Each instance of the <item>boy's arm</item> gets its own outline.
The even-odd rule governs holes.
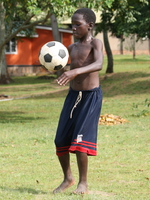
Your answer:
[[[94,39],[92,42],[93,49],[94,55],[94,62],[86,66],[78,68],[68,71],[64,72],[58,79],[57,81],[59,85],[65,85],[72,80],[78,75],[80,74],[89,73],[101,70],[102,69],[103,59],[103,47],[102,42],[98,39]]]

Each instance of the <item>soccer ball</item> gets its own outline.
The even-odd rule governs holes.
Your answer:
[[[56,41],[52,41],[43,45],[40,50],[39,55],[39,60],[41,64],[42,65],[49,71],[57,71],[65,67],[68,61],[69,54],[67,48],[61,43]]]

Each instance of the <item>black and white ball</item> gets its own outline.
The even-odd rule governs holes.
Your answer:
[[[56,41],[52,41],[43,45],[40,50],[39,55],[39,60],[41,64],[42,65],[49,71],[56,71],[60,70],[65,67],[68,61],[69,55],[67,48],[61,43]]]

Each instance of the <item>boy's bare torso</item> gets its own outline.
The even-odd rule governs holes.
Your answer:
[[[94,62],[94,58],[92,44],[92,40],[85,43],[80,43],[78,42],[71,45],[70,49],[71,65],[71,69],[73,69],[83,67],[88,65]],[[75,77],[70,83],[71,88],[75,90],[89,90],[99,86],[99,73],[97,70],[96,72],[81,74]]]

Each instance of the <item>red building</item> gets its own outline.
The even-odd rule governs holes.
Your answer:
[[[50,41],[54,40],[52,33],[52,28],[50,27],[40,26],[36,26],[36,34],[32,36],[29,38],[25,36],[19,35],[18,34],[19,39],[16,41],[14,40],[10,41],[6,48],[6,60],[9,74],[13,76],[14,75],[21,76],[19,75],[31,74],[41,72],[42,69],[39,62],[38,57],[40,49],[44,44]],[[61,38],[61,42],[67,47],[73,42],[72,31],[72,30],[63,29],[59,29],[60,34]]]

